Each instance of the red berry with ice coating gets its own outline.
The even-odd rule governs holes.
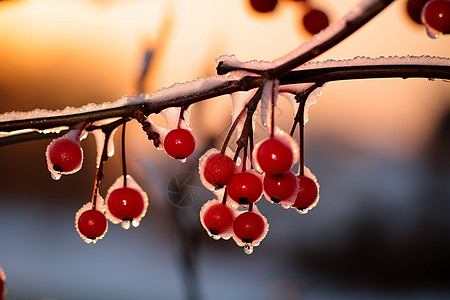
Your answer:
[[[206,161],[204,168],[204,177],[206,181],[210,183],[216,187],[220,188],[227,184],[230,179],[234,174],[236,165],[231,158],[222,154],[218,153],[216,154],[211,154]]]
[[[64,138],[59,138],[53,141],[49,145],[47,151],[48,158],[53,167],[54,170],[58,172],[73,172],[81,168],[82,163],[83,159],[83,152],[81,147],[79,143],[75,140],[68,138],[62,137]]]
[[[109,194],[106,200],[107,210],[115,217],[122,220],[132,220],[140,216],[144,209],[144,199],[140,192],[134,189],[127,187],[122,187],[114,190]]]
[[[213,235],[219,235],[225,232],[231,228],[233,224],[234,217],[233,213],[229,207],[221,203],[217,203],[209,207],[201,216],[202,221],[207,230]]]
[[[240,239],[245,243],[251,243],[256,240],[260,239],[263,235],[265,231],[266,224],[264,220],[260,215],[256,213],[251,211],[247,211],[239,215],[234,221],[233,226],[233,230],[236,236]]]
[[[276,7],[278,3],[278,0],[250,0],[250,4],[254,10],[261,13],[265,13],[272,12]]]
[[[195,148],[195,140],[193,136],[190,131],[182,128],[178,128],[170,131],[166,136],[164,142],[164,148],[167,154],[174,158],[179,159],[183,159],[188,157],[194,152]]]
[[[107,219],[103,213],[95,209],[90,209],[83,212],[79,217],[77,221],[77,226],[80,233],[86,237],[90,239],[95,240],[100,237],[106,232],[107,228]]]
[[[318,195],[318,190],[316,182],[312,179],[306,176],[298,175],[299,185],[299,189],[297,197],[295,202],[293,206],[294,207],[300,210],[306,209],[312,205],[316,200]]]
[[[274,176],[266,175],[263,182],[264,190],[271,200],[275,203],[285,200],[291,197],[295,193],[297,185],[297,178],[295,174],[291,171],[290,171],[278,176]]]
[[[257,201],[261,197],[263,189],[261,180],[258,176],[252,173],[248,172],[242,172],[234,175],[231,178],[228,182],[227,188],[227,192],[231,199],[242,205],[251,204]]]
[[[293,153],[291,148],[277,138],[272,137],[262,142],[257,149],[257,153],[256,158],[260,167],[266,174],[271,175],[280,175],[290,170],[292,166],[293,162]]]
[[[423,18],[425,23],[432,28],[437,31],[446,34],[450,33],[450,0],[431,0],[424,6],[422,14],[423,14]]]
[[[305,28],[308,32],[312,34],[316,34],[327,27],[329,24],[329,22],[327,14],[321,10],[317,9],[312,9],[304,15],[303,20],[303,24]]]

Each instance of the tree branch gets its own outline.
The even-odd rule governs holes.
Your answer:
[[[239,80],[224,81],[221,85],[210,88],[201,86],[197,89],[190,89],[177,95],[172,98],[159,101],[152,101],[151,95],[145,103],[131,104],[102,110],[88,111],[82,113],[49,117],[44,117],[0,122],[0,132],[10,132],[27,129],[44,130],[65,126],[70,127],[85,121],[93,122],[110,118],[128,117],[133,118],[135,109],[139,107],[147,115],[157,113],[166,108],[193,104],[204,100],[239,91],[245,91],[261,86],[263,79],[259,77],[246,76]],[[450,66],[436,65],[406,65],[397,64],[393,65],[365,65],[317,68],[291,71],[280,77],[280,85],[314,82],[323,83],[330,81],[372,78],[390,78],[394,77],[405,78],[433,78],[450,80]],[[44,135],[36,132],[32,133],[18,133],[16,137],[8,136],[0,138],[0,146],[16,143],[21,141],[53,137],[53,135]],[[179,89],[184,84],[178,84],[177,88]]]

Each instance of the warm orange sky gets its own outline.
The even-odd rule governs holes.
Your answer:
[[[291,2],[282,0],[275,14],[264,16],[253,14],[244,0],[196,1],[175,0],[131,1],[34,1],[0,2],[0,111],[33,109],[37,107],[54,109],[69,105],[77,106],[90,102],[112,101],[121,96],[136,94],[135,81],[143,47],[151,47],[157,50],[147,86],[148,92],[179,81],[185,81],[212,74],[215,68],[214,58],[225,53],[235,53],[241,60],[254,59],[273,59],[284,54],[309,37],[297,27],[301,11]],[[332,135],[344,141],[399,155],[415,152],[426,142],[442,110],[449,107],[450,86],[446,83],[423,80],[400,80],[396,79],[330,83],[323,90],[323,94],[311,111],[310,134]],[[355,56],[424,55],[450,56],[450,40],[446,36],[433,41],[427,37],[423,28],[408,22],[404,9],[405,1],[398,1],[353,36],[320,58],[351,58]],[[220,105],[229,105],[226,101],[209,101],[205,106],[209,118],[202,118],[202,128],[209,128],[213,134],[224,126],[219,120],[228,121],[228,116]],[[328,10],[332,20],[336,20],[358,1],[354,0],[336,1],[312,1],[317,5]]]

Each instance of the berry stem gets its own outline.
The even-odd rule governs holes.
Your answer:
[[[220,154],[225,154],[226,149],[234,131],[241,118],[245,115],[243,114],[248,110],[244,107],[236,118],[229,130],[220,150]]]
[[[299,131],[299,148],[300,153],[299,164],[299,172],[302,177],[304,174],[304,123],[304,110],[306,101],[305,100],[301,100],[299,104],[299,108],[298,112],[300,112]]]
[[[306,89],[303,93],[295,95],[295,98],[299,104],[299,106],[295,117],[294,118],[294,122],[291,129],[290,134],[292,137],[295,130],[297,124],[299,124],[299,149],[300,153],[299,164],[299,174],[303,176],[304,174],[304,116],[305,106],[308,96],[317,88],[322,85],[317,83]]]
[[[184,105],[182,105],[180,111],[180,112],[177,128],[181,128],[180,127],[182,120],[184,120],[184,113],[186,110],[188,106]]]
[[[108,158],[107,150],[110,136],[113,130],[119,126],[126,123],[131,119],[128,118],[122,118],[118,120],[100,127],[102,131],[105,135],[105,139],[103,147],[99,165],[97,169],[96,176],[92,196],[92,208],[95,209],[96,205],[97,196],[99,191],[99,187],[100,183],[104,176],[103,172],[103,168],[104,162],[106,162]]]
[[[123,186],[126,187],[127,185],[127,168],[126,161],[125,142],[125,136],[126,128],[126,124],[125,122],[122,126],[122,143],[121,147],[122,153],[121,159],[122,157],[122,162],[123,180]]]
[[[245,172],[247,168],[247,164],[248,148],[248,139],[243,146],[243,157],[242,168],[242,172]]]
[[[272,85],[271,94],[270,108],[271,110],[271,117],[270,121],[271,125],[270,132],[270,137],[273,138],[274,136],[275,117],[275,112],[274,114],[275,108],[275,84]]]
[[[79,130],[76,137],[77,141],[80,141],[82,133],[91,122],[88,120],[87,120],[83,122],[78,130]]]
[[[259,87],[259,88],[253,96],[244,107],[234,121],[228,132],[221,149],[220,154],[225,154],[225,151],[231,138],[233,133],[242,117],[246,114],[246,119],[243,132],[245,131],[245,126],[247,123],[247,119],[249,118],[251,119],[258,103],[260,100],[262,93],[262,87]]]
[[[248,210],[250,213],[253,209],[253,203],[250,203],[248,209]]]
[[[227,188],[225,188],[223,197],[222,202],[223,205],[227,204],[226,203],[227,195]]]

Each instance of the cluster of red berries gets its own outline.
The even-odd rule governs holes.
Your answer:
[[[308,0],[290,0],[296,2],[301,2],[307,12],[302,16],[301,24],[309,33],[314,34],[318,33],[329,25],[329,21],[328,16],[323,10],[316,8],[312,7]],[[250,4],[252,8],[256,11],[260,13],[268,13],[274,11],[278,4],[278,0],[250,0]]]
[[[120,224],[125,229],[129,229],[131,224],[136,228],[146,213],[148,205],[148,198],[146,194],[130,175],[125,174],[119,177],[113,185],[109,188],[105,201],[98,193],[98,189],[94,190],[93,198],[91,202],[85,204],[77,213],[75,219],[75,226],[80,236],[88,243],[97,241],[105,235],[108,227],[108,220],[115,224]],[[72,174],[81,169],[83,161],[83,151],[80,143],[84,127],[72,130],[63,136],[52,141],[47,148],[46,155],[48,168],[53,178],[58,179],[63,175]],[[192,154],[195,148],[195,141],[193,135],[189,130],[181,128],[176,128],[167,132],[164,141],[164,148],[167,154],[174,158],[183,160]]]
[[[107,219],[114,224],[121,224],[122,228],[127,229],[132,225],[136,228],[139,224],[141,219],[145,216],[148,205],[148,198],[146,194],[138,185],[131,176],[126,176],[126,180],[121,175],[109,189],[105,200],[98,194],[94,195],[95,201],[87,203],[77,212],[75,219],[76,228],[81,237],[88,243],[95,242],[103,237],[106,233],[108,226]],[[127,182],[125,187],[124,182]]]
[[[118,178],[116,182],[112,185],[107,194],[106,201],[97,193],[94,193],[92,201],[84,205],[77,213],[75,219],[75,225],[78,232],[83,239],[87,242],[95,242],[103,237],[107,230],[108,225],[107,219],[115,224],[122,223],[123,228],[128,229],[131,224],[136,227],[147,211],[148,201],[147,195],[128,174],[127,176]],[[80,143],[80,139],[83,129],[77,129],[71,131],[65,135],[52,141],[48,146],[46,152],[47,164],[53,178],[58,179],[63,175],[75,173],[81,168],[83,161],[83,151]]]
[[[450,0],[408,0],[406,6],[408,14],[413,21],[419,24],[422,24],[426,26],[432,37],[439,33],[448,34],[450,33]]]
[[[313,175],[305,176],[296,174],[290,170],[298,157],[298,147],[293,139],[282,131],[278,134],[258,143],[253,151],[252,159],[255,163],[255,169],[242,169],[230,157],[213,149],[209,151],[200,159],[199,168],[202,181],[207,188],[215,192],[219,200],[210,200],[202,208],[200,214],[201,223],[211,237],[217,239],[221,238],[228,239],[232,237],[239,246],[244,246],[245,253],[251,253],[254,246],[258,246],[261,240],[265,237],[269,226],[266,219],[258,210],[255,205],[263,196],[272,203],[279,204],[285,208],[293,208],[304,214],[317,204],[318,198],[318,185]],[[241,162],[243,166],[250,164],[249,162]],[[246,207],[247,211],[239,210]]]

